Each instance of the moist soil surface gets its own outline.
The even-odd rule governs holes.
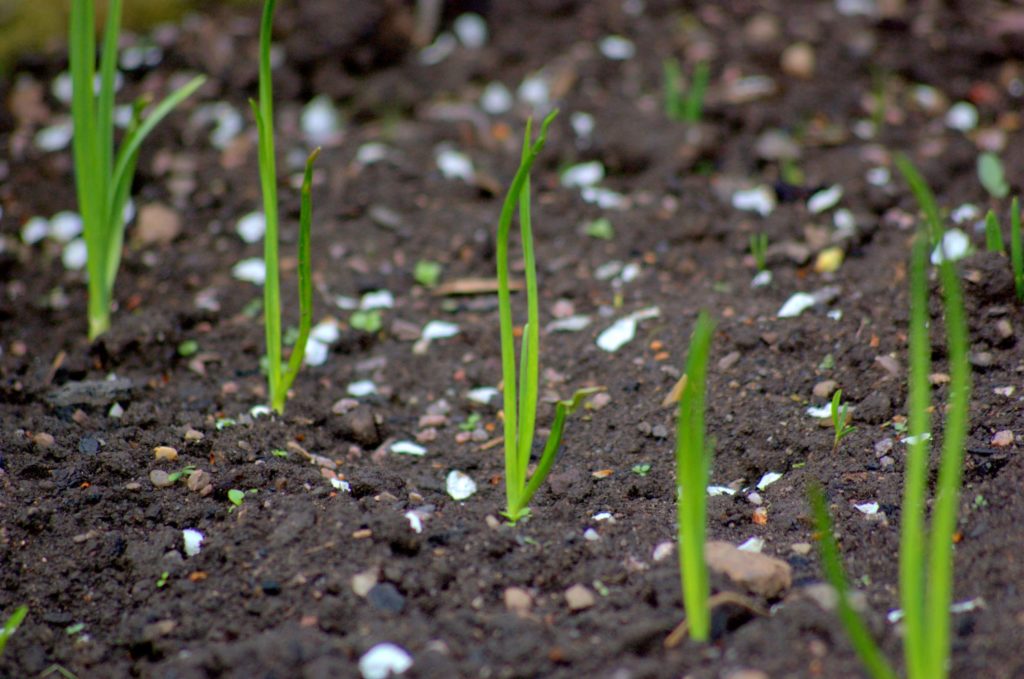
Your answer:
[[[263,251],[236,234],[238,219],[260,207],[254,125],[245,99],[255,95],[259,8],[214,10],[153,32],[163,60],[126,73],[120,99],[167,90],[190,72],[208,73],[209,83],[159,127],[142,151],[111,331],[88,342],[84,273],[65,268],[59,241],[24,242],[22,231],[29,219],[75,208],[70,151],[40,151],[34,135],[67,115],[50,84],[66,66],[61,52],[25,57],[3,86],[0,281],[0,612],[25,603],[30,611],[0,660],[3,677],[35,677],[57,666],[79,677],[357,677],[359,658],[379,642],[397,643],[413,657],[409,677],[854,677],[863,670],[823,596],[805,492],[815,482],[827,491],[845,564],[863,599],[869,626],[892,661],[902,665],[900,629],[885,616],[899,605],[897,573],[906,409],[907,261],[918,218],[916,203],[891,162],[896,150],[910,155],[978,250],[959,264],[966,292],[974,380],[956,551],[955,601],[973,603],[952,617],[952,676],[1020,677],[1024,462],[1014,436],[1024,433],[1020,395],[1022,315],[1006,256],[986,253],[976,224],[990,207],[1007,223],[1009,200],[992,200],[979,183],[974,163],[983,148],[1000,152],[1011,184],[1024,173],[1020,9],[1002,3],[573,1],[448,4],[441,31],[465,10],[481,12],[491,33],[482,48],[442,41],[426,52],[410,47],[411,12],[399,3],[309,1],[281,3],[275,24],[285,326],[296,324],[297,171],[311,146],[325,145],[314,176],[314,319],[339,330],[324,362],[301,371],[283,417],[252,412],[266,402],[259,286],[232,277],[232,266]],[[570,419],[559,457],[526,522],[505,524],[500,401],[471,390],[501,385],[497,299],[493,291],[496,225],[504,189],[515,171],[526,117],[556,106],[561,109],[533,175],[542,318],[541,441],[556,399],[586,386],[606,388]],[[707,421],[716,446],[710,481],[738,492],[708,498],[708,537],[738,545],[754,538],[792,569],[792,586],[768,598],[715,574],[712,590],[743,595],[754,607],[717,607],[713,642],[665,648],[665,637],[683,618],[675,538],[674,408],[662,402],[680,376],[690,333],[701,308],[717,319],[709,371]],[[673,121],[663,112],[662,63],[678,57],[685,75],[707,60],[712,76],[700,125]],[[321,94],[342,111],[341,131],[322,141],[304,137],[302,106]],[[939,286],[933,282],[933,383],[938,415],[948,396]],[[833,430],[806,408],[824,406],[838,386],[856,429],[834,448]],[[353,328],[351,304],[379,289],[394,297],[379,329]],[[563,186],[560,171],[587,160],[604,164],[603,193]],[[605,328],[640,311],[635,339],[610,353],[595,342]],[[752,287],[751,234],[767,233],[770,286]],[[240,115],[243,129],[214,145],[208,104]],[[777,205],[763,214],[736,209],[733,195],[761,184]],[[487,114],[480,95],[494,81],[512,91],[512,110]],[[448,149],[471,159],[473,174],[447,178],[437,163]],[[818,302],[796,317],[779,317],[781,306],[796,292],[816,293]],[[473,478],[477,492],[460,502],[447,491],[453,470]],[[443,265],[439,287],[427,288],[413,274],[421,259]],[[456,335],[422,342],[420,332],[431,320],[456,324]],[[843,189],[839,201],[815,213],[808,197],[833,185]],[[961,100],[979,113],[974,129],[955,129]],[[846,255],[837,270],[815,265],[830,246]],[[184,529],[204,534],[201,552],[185,554]],[[574,315],[591,321],[573,333],[549,325]],[[400,454],[392,446],[417,440],[425,455]],[[611,223],[611,239],[591,236],[600,217]],[[476,294],[456,294],[469,279],[485,279]],[[176,460],[157,459],[160,445],[176,449]],[[782,478],[756,491],[769,471]]]

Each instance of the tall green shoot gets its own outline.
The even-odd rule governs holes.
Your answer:
[[[557,114],[557,109],[544,119],[538,139],[532,140],[532,120],[527,122],[521,161],[504,201],[499,220],[497,244],[496,248],[503,387],[503,413],[506,495],[507,505],[502,514],[513,524],[529,515],[529,502],[549,474],[562,439],[566,419],[594,389],[578,390],[571,399],[557,402],[554,420],[538,466],[528,480],[527,475],[533,443],[539,394],[539,303],[530,209],[530,171],[545,143],[548,129]],[[512,221],[518,208],[526,283],[527,323],[523,326],[519,371],[517,376],[509,276],[509,241]]]
[[[1011,262],[1017,297],[1019,301],[1024,301],[1024,246],[1022,246],[1021,215],[1018,197],[1014,197],[1011,203]]]
[[[676,462],[677,478],[677,509],[680,575],[685,609],[691,637],[697,641],[707,641],[710,635],[710,611],[708,602],[710,591],[708,570],[704,555],[706,531],[706,502],[709,471],[714,447],[706,442],[705,411],[707,366],[715,324],[706,312],[701,312],[692,333],[686,367],[686,381],[679,403],[677,422]]]
[[[816,531],[819,554],[826,579],[836,591],[838,598],[838,609],[840,620],[859,658],[874,679],[897,679],[897,675],[874,640],[867,626],[849,601],[849,584],[834,535],[826,498],[820,487],[813,485],[809,490],[809,497]]]
[[[998,218],[993,210],[989,210],[986,215],[985,224],[986,250],[990,252],[995,252],[1005,254],[1006,252],[1002,236]]]
[[[73,154],[78,204],[82,219],[87,253],[89,338],[94,339],[109,330],[113,289],[120,263],[125,228],[124,211],[129,197],[142,142],[163,118],[200,87],[205,80],[204,76],[197,76],[162,100],[147,116],[141,115],[149,102],[144,96],[135,102],[128,128],[116,153],[114,147],[115,86],[118,42],[122,9],[122,0],[110,0],[100,56],[98,93],[94,89],[97,72],[95,26],[95,9],[93,0],[74,0],[71,4],[69,31],[69,63],[72,81]]]
[[[710,77],[710,67],[706,61],[701,61],[695,64],[690,80],[688,89],[684,92],[681,86],[682,74],[678,59],[671,58],[663,61],[663,93],[665,100],[665,113],[672,120],[693,124],[700,122],[703,111],[705,97]]]
[[[263,198],[266,227],[264,238],[264,260],[266,272],[264,287],[264,317],[268,370],[268,388],[271,408],[278,413],[283,413],[289,390],[301,367],[311,327],[312,313],[312,296],[310,238],[312,213],[311,200],[312,166],[321,149],[315,149],[307,158],[301,192],[298,264],[300,315],[299,334],[286,367],[282,365],[282,350],[280,280],[278,245],[279,226],[276,163],[273,120],[273,98],[270,59],[271,35],[275,0],[266,0],[261,21],[259,56],[259,101],[250,101],[257,122],[259,171]]]
[[[8,641],[18,629],[28,612],[28,605],[21,605],[15,609],[0,628],[0,656],[2,656]]]
[[[944,305],[950,378],[941,456],[929,531],[925,515],[930,443],[930,352],[927,265],[930,241],[943,245],[943,227],[930,190],[907,158],[900,156],[896,160],[926,214],[926,226],[917,237],[911,255],[908,402],[909,433],[902,509],[899,578],[905,629],[904,653],[907,676],[911,679],[944,679],[948,676],[951,639],[950,606],[952,602],[953,568],[953,541],[959,506],[971,386],[968,331],[962,290],[954,262],[944,255],[938,267]],[[823,498],[811,496],[821,533],[822,563],[832,584],[842,592],[846,585],[837,577],[838,553],[827,544],[833,541]],[[845,626],[874,677],[894,677],[890,670],[873,664],[860,647],[873,643],[857,625],[863,625],[851,610],[840,610]]]

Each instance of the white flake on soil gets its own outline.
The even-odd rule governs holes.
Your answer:
[[[526,77],[519,86],[516,93],[518,99],[534,108],[536,112],[546,112],[550,107],[550,86],[546,78],[540,74],[533,74]]]
[[[582,188],[580,196],[585,202],[596,205],[603,209],[612,209],[621,210],[629,207],[630,201],[623,195],[610,189],[594,186],[588,186]]]
[[[591,321],[590,317],[585,315],[575,315],[570,317],[553,321],[546,326],[546,331],[550,333],[553,332],[577,332],[582,330],[590,325]]]
[[[323,342],[316,338],[310,336],[307,341],[303,359],[303,363],[308,366],[314,367],[324,365],[327,361],[330,351],[329,344]]]
[[[23,242],[28,245],[33,245],[42,241],[49,235],[50,228],[50,224],[48,220],[42,217],[36,216],[26,221],[21,230],[21,237]]]
[[[392,676],[402,674],[412,667],[413,661],[412,656],[403,648],[391,643],[381,643],[374,646],[361,657],[358,664],[363,679],[387,679]]]
[[[83,269],[87,263],[88,256],[86,242],[81,238],[77,238],[67,243],[62,252],[62,263],[67,270],[75,271]]]
[[[750,285],[753,288],[759,288],[769,286],[773,279],[773,273],[769,270],[766,269],[759,272],[752,278]]]
[[[758,490],[765,490],[770,485],[781,479],[783,475],[781,473],[769,472],[763,475],[756,486]]]
[[[634,43],[630,40],[622,36],[614,35],[610,35],[602,39],[599,44],[599,49],[606,58],[617,61],[623,61],[631,59],[635,56],[636,50]]]
[[[474,182],[474,168],[471,160],[467,155],[449,148],[442,148],[437,151],[435,155],[436,163],[443,176],[447,179],[459,179],[468,183]]]
[[[963,132],[969,132],[977,127],[979,118],[977,108],[969,102],[961,101],[952,105],[946,114],[945,121],[946,125],[951,129]]]
[[[446,479],[446,489],[449,495],[454,499],[458,501],[465,500],[477,492],[477,484],[470,476],[458,470],[452,470],[448,475]]]
[[[810,213],[817,214],[828,210],[837,205],[843,195],[843,189],[841,185],[836,184],[830,187],[814,193],[807,201],[807,206]]]
[[[508,112],[512,107],[514,103],[513,95],[503,83],[497,81],[493,81],[486,86],[481,94],[480,103],[481,108],[487,113],[493,115],[499,115]]]
[[[592,134],[596,126],[595,119],[591,114],[580,111],[576,111],[570,117],[570,124],[577,137],[584,139],[589,138]]]
[[[325,145],[337,143],[341,140],[342,122],[340,113],[329,97],[325,95],[318,95],[309,101],[303,109],[300,118],[300,125],[304,135],[309,142],[314,145]]]
[[[597,339],[597,346],[602,349],[608,352],[615,352],[623,346],[633,340],[635,336],[637,327],[637,323],[635,319],[631,317],[626,317],[617,321],[611,326],[602,332]]]
[[[806,409],[806,414],[812,417],[820,419],[831,418],[832,414],[832,408],[830,403],[820,407],[811,406]]]
[[[769,187],[765,185],[760,185],[751,189],[741,190],[735,192],[732,197],[732,206],[736,209],[749,212],[754,212],[763,217],[769,216],[775,209],[777,202],[775,192]]]
[[[879,502],[868,502],[854,505],[857,510],[866,515],[873,515],[877,514],[879,507]]]
[[[265,264],[263,258],[246,258],[238,262],[232,269],[232,275],[235,279],[252,283],[256,285],[262,286],[265,280],[266,272]]]
[[[204,534],[197,530],[193,529],[184,529],[182,533],[185,555],[190,557],[198,554],[201,550],[201,546],[205,539]]]
[[[389,148],[385,144],[378,142],[369,142],[360,146],[357,151],[355,159],[357,163],[366,166],[382,161],[388,156]]]
[[[453,29],[458,40],[466,47],[470,49],[478,49],[486,45],[488,38],[488,28],[486,22],[479,14],[469,12],[460,15],[455,20],[453,24]]]
[[[350,383],[345,391],[351,396],[358,398],[372,395],[377,393],[376,384],[371,380],[365,379]]]
[[[360,301],[359,308],[364,311],[379,309],[391,309],[394,305],[394,296],[389,290],[381,289],[382,290],[371,291],[364,294]]]
[[[791,318],[796,317],[815,304],[815,297],[807,293],[799,292],[793,294],[784,304],[777,313],[778,318]]]
[[[253,244],[261,241],[265,233],[266,225],[266,221],[264,213],[257,211],[253,211],[241,217],[238,221],[236,227],[236,232],[245,243]]]
[[[960,260],[967,256],[971,253],[971,245],[969,237],[959,229],[949,229],[945,233],[940,244],[936,246],[931,255],[931,263],[936,266],[946,260],[953,262]]]
[[[427,341],[449,338],[458,334],[461,331],[458,325],[446,321],[432,320],[425,325],[421,332],[421,339]]]
[[[709,485],[706,490],[709,496],[717,496],[726,495],[731,496],[735,495],[736,491],[730,487],[718,485]]]
[[[70,144],[73,134],[73,126],[70,120],[60,122],[50,126],[45,127],[39,130],[34,137],[34,142],[37,148],[45,152],[53,152],[61,150],[65,148]]]
[[[402,440],[393,443],[390,447],[391,453],[410,455],[420,457],[424,456],[427,452],[426,448],[414,442],[406,440]]]
[[[603,165],[600,161],[590,161],[571,166],[564,171],[561,176],[561,183],[564,187],[571,188],[578,188],[592,186],[596,185],[604,179],[605,175],[605,169]]]
[[[469,390],[467,393],[467,398],[471,401],[485,405],[490,403],[498,394],[498,390],[493,387],[479,387]]]
[[[737,550],[755,553],[761,553],[763,549],[765,542],[761,537],[751,537],[737,547]]]

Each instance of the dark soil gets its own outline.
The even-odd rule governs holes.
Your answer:
[[[316,174],[314,242],[315,318],[338,318],[341,333],[325,365],[302,370],[284,417],[249,416],[265,399],[261,318],[245,311],[261,290],[230,275],[235,262],[261,253],[234,234],[237,218],[260,207],[253,126],[245,99],[255,93],[258,8],[192,17],[158,34],[168,47],[160,67],[129,74],[122,100],[143,90],[164,91],[184,71],[206,72],[211,81],[155,133],[141,157],[134,202],[170,206],[182,226],[165,244],[128,237],[111,333],[87,342],[84,275],[63,269],[57,244],[24,245],[19,232],[29,218],[75,208],[70,152],[38,152],[32,135],[65,111],[48,86],[64,65],[60,54],[28,58],[4,87],[0,334],[0,613],[26,603],[31,611],[0,660],[3,677],[36,677],[56,663],[80,677],[348,677],[368,648],[389,640],[412,653],[414,677],[852,677],[862,672],[835,614],[806,595],[821,576],[807,514],[806,489],[815,480],[828,492],[849,573],[866,595],[869,622],[892,660],[901,664],[900,632],[884,615],[898,606],[897,562],[904,451],[898,424],[905,411],[907,262],[917,206],[896,173],[881,187],[864,178],[902,149],[916,161],[947,209],[969,201],[1006,219],[1008,201],[989,200],[974,172],[978,148],[996,140],[1012,184],[1024,173],[1020,9],[998,2],[766,2],[691,3],[552,0],[477,4],[492,32],[482,50],[459,47],[439,65],[424,66],[408,45],[409,13],[396,3],[282,2],[275,25],[283,56],[275,74],[282,165],[309,149],[298,125],[300,106],[319,93],[335,99],[346,117],[343,137],[324,149]],[[443,282],[494,276],[494,236],[502,191],[515,169],[527,107],[491,117],[477,107],[482,86],[497,79],[512,89],[541,67],[554,77],[553,102],[562,109],[534,176],[534,215],[545,325],[561,299],[594,321],[581,332],[543,334],[544,398],[586,386],[606,386],[609,403],[573,417],[550,482],[535,496],[532,519],[512,528],[496,520],[505,500],[498,406],[471,402],[468,390],[501,382],[496,297],[435,295],[412,279],[418,259],[443,263]],[[952,676],[1021,677],[1024,458],[995,432],[1024,433],[1020,395],[1022,315],[1004,256],[981,254],[963,263],[975,369],[956,568],[955,600],[983,599],[984,606],[954,616]],[[675,536],[673,409],[660,404],[679,376],[693,322],[703,307],[718,319],[709,378],[708,423],[716,444],[712,483],[751,489],[767,471],[784,475],[761,493],[768,522],[756,524],[749,492],[709,498],[709,536],[738,544],[755,535],[793,568],[793,588],[777,601],[754,598],[771,616],[721,618],[713,644],[663,648],[664,637],[683,617],[676,556],[654,560],[655,547]],[[701,126],[667,120],[661,102],[662,59],[711,62],[712,84]],[[628,210],[602,210],[559,183],[559,169],[587,159],[605,163],[608,187],[628,197]],[[832,430],[806,414],[815,385],[830,379],[843,389],[857,429],[833,452]],[[246,131],[222,152],[191,116],[201,102],[227,101],[245,117]],[[335,299],[384,288],[395,296],[379,333],[354,330]],[[619,317],[654,305],[661,316],[640,322],[636,339],[613,354],[597,348],[595,337]],[[836,183],[857,225],[852,237],[836,237],[833,212],[810,214],[806,196]],[[796,186],[758,142],[773,127],[792,134],[803,178]],[[760,182],[776,187],[781,204],[766,218],[731,207],[732,192]],[[472,184],[442,177],[434,157],[443,142],[471,156],[478,174]],[[178,471],[188,464],[210,475],[210,491],[152,485],[151,470]],[[832,286],[838,297],[793,319],[775,316],[790,295]],[[751,289],[750,234],[768,233],[771,286]],[[947,103],[965,99],[978,105],[981,130],[965,134],[944,125]],[[414,354],[410,333],[433,319],[457,323],[461,332]],[[299,199],[290,187],[282,191],[284,252],[293,253]],[[624,62],[603,57],[597,43],[611,33],[632,39],[637,55]],[[814,51],[813,74],[779,66],[784,50],[801,41]],[[752,101],[737,100],[738,79],[752,74],[771,77],[775,90]],[[835,237],[847,256],[838,272],[816,273],[813,257]],[[460,503],[445,492],[451,470],[469,473],[480,490]],[[595,274],[610,260],[639,265],[636,279],[619,284]],[[378,390],[345,413],[348,384],[372,378]],[[597,596],[594,606],[571,613],[564,592],[582,584]],[[857,136],[880,91],[887,102],[874,137]],[[533,606],[523,617],[505,607],[508,587],[527,589]],[[612,240],[589,238],[580,225],[604,215],[613,222]],[[388,144],[386,160],[366,166],[355,155],[368,141]],[[947,102],[930,111],[913,96],[917,84],[931,85]],[[581,110],[595,118],[592,137],[579,140],[569,122]],[[427,439],[424,458],[393,454],[391,443]],[[207,536],[200,554],[183,556],[182,529]],[[876,3],[886,14],[846,16],[837,6]],[[941,323],[936,323],[934,371],[945,372]],[[229,489],[257,489],[236,509],[226,497]],[[378,583],[365,597],[352,589],[357,573]],[[473,412],[482,418],[473,441],[459,429]],[[351,488],[336,490],[319,466],[331,467]],[[177,448],[175,463],[155,460],[157,445]],[[440,412],[434,441],[419,419]],[[871,500],[881,507],[872,518],[853,507]],[[198,342],[198,356],[178,355],[185,340]],[[293,275],[285,275],[285,300],[295,299]],[[450,3],[446,24],[469,3]],[[425,516],[416,534],[405,513]]]

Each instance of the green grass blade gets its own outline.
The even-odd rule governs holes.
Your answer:
[[[512,221],[525,183],[535,159],[545,144],[547,130],[557,113],[556,109],[544,119],[538,139],[531,144],[531,121],[528,121],[524,141],[524,149],[520,164],[507,193],[500,213],[496,248],[500,331],[502,362],[505,470],[507,514],[513,513],[513,509],[522,507],[521,497],[524,491],[525,478],[519,470],[517,434],[519,430],[517,409],[516,370],[509,278],[509,239]]]
[[[864,622],[850,604],[848,597],[849,590],[845,573],[834,536],[826,500],[822,490],[814,484],[809,490],[809,497],[818,537],[818,548],[824,574],[827,580],[838,593],[838,609],[841,622],[858,656],[870,675],[875,679],[897,679],[897,675],[872,637]]]
[[[601,390],[601,388],[585,388],[576,391],[570,399],[559,401],[556,405],[555,417],[540,461],[524,490],[516,507],[510,507],[510,511],[505,517],[514,522],[528,513],[528,505],[532,498],[549,474],[557,454],[563,437],[565,421],[579,406],[584,398]]]
[[[114,109],[118,44],[122,11],[122,0],[109,0],[108,9],[100,60],[100,87],[97,99],[96,130],[100,155],[96,168],[107,176],[112,176],[112,165],[114,138]],[[106,197],[108,210],[111,197],[108,193]],[[117,228],[109,223],[104,226],[108,229]]]
[[[910,263],[910,316],[909,341],[908,415],[911,440],[907,446],[901,526],[899,574],[901,604],[904,614],[904,654],[908,677],[927,677],[928,657],[924,605],[926,574],[925,569],[925,500],[929,453],[930,420],[929,409],[931,400],[929,376],[931,370],[929,328],[927,265],[928,257],[928,238],[922,231],[915,240]]]
[[[301,191],[300,224],[298,251],[298,265],[300,316],[299,336],[293,348],[285,374],[282,392],[286,395],[301,368],[312,324],[311,234],[312,210],[311,194],[313,165],[321,150],[317,148],[307,157]]]
[[[0,656],[2,656],[8,641],[18,629],[28,612],[28,605],[22,605],[15,609],[11,615],[9,616],[0,630]]]
[[[953,536],[956,529],[963,469],[964,446],[966,438],[971,387],[971,370],[968,358],[969,340],[962,290],[954,264],[945,258],[939,268],[944,300],[950,377],[948,412],[944,428],[942,454],[933,511],[929,551],[929,577],[926,601],[926,618],[929,622],[928,643],[931,658],[927,676],[942,679],[948,675],[948,661],[950,650],[950,617],[949,608],[952,602],[953,569]]]
[[[905,154],[897,153],[894,158],[896,166],[906,181],[925,215],[930,240],[932,244],[938,243],[941,239],[944,231],[934,195],[921,174]]]
[[[1006,253],[998,218],[993,210],[989,210],[986,216],[985,225],[986,245],[986,249],[990,252]]]
[[[523,329],[521,369],[517,380],[520,393],[519,417],[517,439],[519,465],[525,478],[525,470],[528,465],[534,436],[537,405],[539,396],[539,356],[540,350],[539,327],[539,299],[533,241],[531,211],[530,180],[528,175],[523,183],[519,204],[519,217],[526,287],[527,321]]]
[[[664,100],[664,108],[666,116],[672,120],[679,121],[683,120],[683,95],[680,83],[682,76],[679,61],[673,57],[664,60],[662,64]]]
[[[1011,260],[1016,293],[1018,300],[1024,301],[1024,249],[1022,245],[1021,216],[1018,197],[1014,197],[1011,203]]]
[[[709,578],[704,553],[706,530],[706,489],[712,451],[705,441],[705,410],[707,365],[715,324],[707,313],[701,311],[691,336],[686,368],[687,381],[679,402],[677,425],[676,459],[679,560],[683,598],[691,637],[697,641],[707,641],[710,635]]]
[[[682,118],[685,122],[693,124],[699,123],[703,114],[704,101],[710,77],[710,68],[707,61],[699,61],[694,67],[689,88],[683,103]]]

